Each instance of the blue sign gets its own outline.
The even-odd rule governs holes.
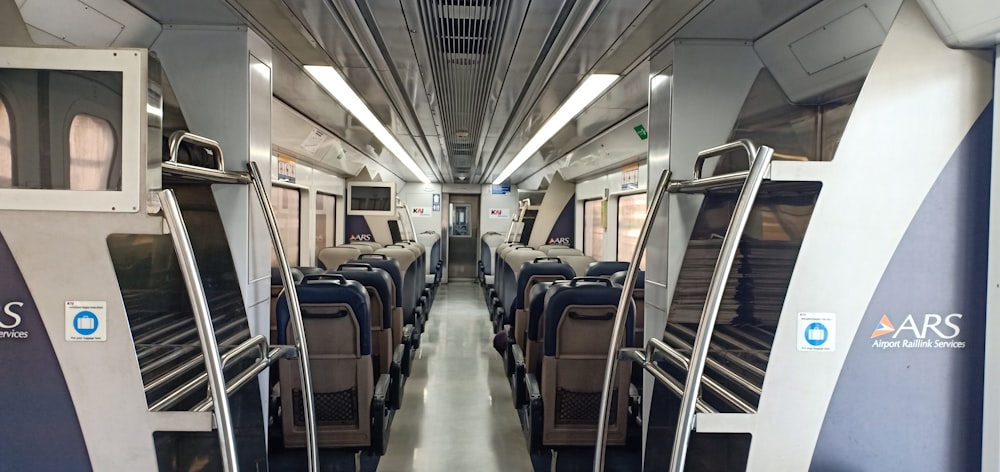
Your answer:
[[[510,183],[511,182],[507,181],[499,185],[492,185],[492,194],[497,195],[505,195],[510,193],[511,187]]]
[[[98,328],[98,319],[96,315],[89,311],[80,311],[75,317],[73,321],[73,326],[76,332],[84,336],[89,336],[94,334]]]
[[[807,343],[813,346],[822,346],[827,340],[829,335],[828,330],[823,323],[815,322],[807,326],[804,335]]]
[[[441,195],[439,194],[433,194],[432,201],[432,211],[434,212],[441,211]]]

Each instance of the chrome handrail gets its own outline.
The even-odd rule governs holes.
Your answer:
[[[285,346],[273,347],[267,346],[267,341],[264,337],[264,347],[259,360],[239,374],[235,376],[226,388],[226,394],[230,395],[247,384],[262,372],[283,357],[289,352],[295,350],[294,346]],[[190,411],[201,412],[208,411],[213,405],[213,400],[210,398],[206,398],[193,407]]]
[[[738,197],[714,270],[694,343],[680,408],[671,458],[669,472],[683,472],[685,466],[687,450],[693,430],[696,404],[705,367],[711,338],[724,295],[726,282],[738,251],[739,243],[758,192],[765,177],[773,154],[773,149],[765,146],[757,149],[747,142],[743,142],[740,147],[749,144],[745,149],[755,152],[746,181]],[[713,148],[717,151],[725,147]]]
[[[224,159],[222,150],[220,144],[216,141],[181,130],[173,132],[169,139],[169,162],[173,163],[177,163],[177,159],[181,143],[187,141],[207,147],[213,150],[217,157],[217,170],[221,172],[225,171]]]
[[[214,416],[222,454],[223,471],[228,472],[237,472],[239,468],[230,406],[226,395],[222,361],[216,339],[210,311],[189,235],[174,192],[168,188],[157,192],[163,214],[170,232],[177,258],[198,328],[212,397],[216,406]]]
[[[640,232],[630,265],[627,271],[615,316],[605,369],[604,381],[601,398],[594,463],[594,470],[598,472],[603,471],[607,439],[607,430],[610,413],[610,399],[616,373],[618,361],[617,353],[623,346],[628,310],[632,303],[632,292],[635,286],[643,253],[646,247],[654,219],[661,206],[669,182],[670,174],[669,170],[664,170],[654,191],[653,198],[645,220]]]
[[[704,163],[707,159],[720,156],[729,151],[741,149],[745,151],[748,159],[748,168],[751,167],[757,153],[757,148],[750,140],[744,139],[725,144],[699,152],[694,164],[693,181],[703,180],[702,174]]]
[[[268,227],[273,247],[275,252],[290,314],[290,321],[297,351],[306,433],[306,443],[309,466],[308,471],[319,472],[319,460],[315,406],[310,364],[302,314],[293,277],[281,241],[275,216],[262,180],[260,172],[255,162],[247,163],[248,172]]]

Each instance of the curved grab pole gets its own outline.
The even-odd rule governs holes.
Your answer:
[[[678,418],[669,472],[683,472],[686,461],[686,455],[693,428],[696,405],[712,336],[725,291],[725,285],[738,249],[740,239],[749,218],[750,212],[771,160],[773,149],[763,146],[758,150],[752,146],[746,149],[755,151],[746,181],[738,197],[713,273],[692,351]]]
[[[247,165],[248,170],[264,215],[275,251],[286,296],[286,300],[290,313],[290,320],[296,343],[300,378],[302,389],[302,397],[305,420],[307,453],[310,472],[319,472],[319,458],[317,438],[313,387],[303,320],[293,277],[281,242],[276,220],[261,178],[261,175],[256,163],[251,161]]]
[[[633,291],[637,278],[642,257],[646,248],[654,219],[660,208],[669,183],[670,172],[664,169],[654,192],[654,197],[639,235],[637,243],[626,276],[616,312],[606,366],[600,406],[597,443],[595,449],[594,472],[604,472],[604,461],[607,442],[607,429],[610,412],[610,399],[618,362],[618,353],[622,346],[624,338],[624,329]]]
[[[163,214],[170,232],[173,245],[197,326],[211,395],[215,405],[215,421],[222,454],[223,471],[228,472],[237,472],[239,468],[232,414],[226,391],[223,363],[215,335],[210,309],[188,232],[179,206],[173,190],[167,189],[157,192]]]

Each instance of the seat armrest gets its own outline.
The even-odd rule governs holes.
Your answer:
[[[528,422],[526,430],[527,442],[529,452],[533,454],[541,452],[544,423],[544,407],[540,387],[537,379],[534,374],[526,374],[525,379],[526,389],[528,397],[528,413],[527,411]]]
[[[415,353],[414,336],[418,336],[413,325],[407,325],[403,326],[402,335],[402,344],[404,348],[403,353],[401,367],[402,376],[403,375],[408,377],[411,373],[412,365],[412,361]]]
[[[388,442],[391,413],[386,403],[386,400],[390,385],[390,379],[388,374],[382,374],[376,384],[371,406],[371,453],[379,456],[384,455]]]
[[[402,343],[395,347],[392,360],[389,367],[389,372],[390,384],[387,404],[390,409],[400,409],[406,378],[403,374],[403,366],[406,349]]]
[[[514,394],[514,402],[515,408],[520,408],[527,403],[528,398],[525,375],[526,377],[525,361],[524,354],[520,345],[514,344],[510,344],[510,351],[513,364],[512,383]]]

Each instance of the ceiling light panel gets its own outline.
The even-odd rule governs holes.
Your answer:
[[[580,85],[518,153],[514,158],[493,182],[493,184],[500,184],[508,178],[519,168],[562,128],[608,89],[620,76],[615,74],[591,74]]]
[[[315,80],[346,109],[353,115],[394,155],[423,183],[430,183],[430,179],[420,168],[413,159],[371,111],[361,98],[336,70],[330,66],[324,66],[306,65],[305,70]]]

